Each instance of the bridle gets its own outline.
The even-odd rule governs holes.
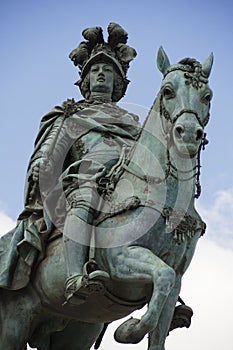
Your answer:
[[[160,96],[159,105],[161,123],[167,144],[166,147],[166,168],[164,177],[158,177],[147,175],[142,175],[135,171],[128,165],[130,161],[122,162],[121,164],[121,168],[143,180],[150,184],[159,184],[166,181],[169,175],[177,180],[182,181],[188,181],[196,177],[196,184],[195,182],[196,189],[195,198],[199,198],[201,193],[200,174],[201,176],[201,163],[200,161],[201,151],[205,149],[205,147],[208,143],[208,140],[206,138],[206,133],[204,133],[197,153],[196,161],[196,165],[192,169],[185,171],[179,170],[171,161],[170,151],[171,143],[171,133],[176,121],[185,113],[189,113],[195,115],[198,122],[203,129],[207,124],[209,120],[209,111],[203,122],[196,111],[189,109],[183,109],[172,119],[169,113],[166,109],[163,103],[163,95]],[[187,176],[184,178],[178,178],[178,172]],[[167,123],[168,127],[165,131],[164,118]],[[190,175],[188,174],[193,173]]]
[[[190,180],[196,176],[196,185],[195,183],[196,189],[195,198],[199,198],[201,193],[200,175],[201,173],[200,168],[201,170],[201,163],[200,161],[201,151],[205,149],[205,146],[209,143],[206,137],[207,133],[204,133],[197,153],[197,161],[195,166],[191,169],[186,171],[182,171],[178,169],[171,162],[170,156],[171,136],[172,131],[177,120],[185,113],[189,113],[195,115],[198,122],[203,129],[207,125],[210,116],[209,111],[203,121],[201,119],[196,111],[191,109],[183,109],[176,114],[174,118],[171,118],[170,114],[166,109],[163,103],[163,97],[161,93],[159,103],[160,117],[163,130],[165,137],[167,141],[167,159],[166,164],[167,168],[165,172],[165,178],[162,180],[165,181],[169,175],[170,175],[177,180],[182,181],[186,181]],[[184,178],[180,178],[171,171],[173,170],[177,173],[179,172],[185,174],[189,174],[187,173],[194,172],[191,176]],[[167,124],[169,123],[167,130],[165,130],[164,119],[166,120]]]
[[[169,113],[166,109],[163,103],[163,97],[161,94],[160,99],[159,105],[160,111],[160,117],[161,119],[164,117],[166,121],[170,122],[172,126],[173,125],[174,125],[179,117],[180,117],[185,113],[189,113],[195,115],[196,118],[201,127],[204,129],[207,124],[208,124],[210,115],[209,112],[207,114],[203,121],[201,119],[196,111],[191,109],[183,109],[179,112],[176,115],[176,116],[172,119]]]

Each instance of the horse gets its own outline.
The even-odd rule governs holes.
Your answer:
[[[48,242],[45,257],[38,265],[28,285],[23,289],[15,291],[0,289],[0,347],[6,350],[25,350],[27,343],[39,350],[60,350],[65,348],[71,350],[87,350],[91,348],[108,324],[129,315],[134,311],[147,305],[147,310],[139,320],[132,317],[117,328],[114,337],[117,342],[136,344],[149,334],[148,350],[164,350],[166,338],[171,328],[174,312],[180,293],[182,277],[191,262],[198,239],[202,236],[205,230],[205,224],[195,208],[195,199],[199,197],[201,191],[200,180],[200,154],[207,141],[204,129],[209,119],[210,102],[212,95],[208,83],[213,61],[212,53],[201,65],[196,59],[187,58],[172,66],[165,51],[160,46],[157,57],[157,67],[163,75],[162,85],[144,123],[139,137],[128,155],[124,147],[120,158],[111,175],[119,177],[115,188],[106,195],[100,215],[96,219],[90,250],[91,259],[85,264],[84,269],[87,277],[86,284],[75,296],[71,302],[64,302],[64,288],[66,277],[62,239],[59,235]],[[88,280],[89,272],[95,273],[96,266],[110,276],[104,280]]]

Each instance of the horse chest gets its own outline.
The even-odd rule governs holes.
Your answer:
[[[187,241],[187,240],[179,244],[173,240],[173,238],[170,239],[170,242],[163,246],[159,254],[158,255],[166,264],[170,266],[175,270],[177,274],[182,275],[183,275],[185,271],[190,263],[193,256],[196,244],[198,237],[194,237],[191,241]]]
[[[143,246],[151,251],[171,267],[178,273],[182,275],[187,268],[193,256],[197,242],[201,234],[204,225],[199,216],[195,215],[182,214],[179,212],[172,211],[165,207],[162,213],[153,227],[144,235],[135,242],[131,243],[134,245]],[[151,213],[152,209],[148,207],[144,215]]]

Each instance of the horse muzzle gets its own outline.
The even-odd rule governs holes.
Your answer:
[[[196,118],[195,114],[184,113],[176,122],[173,127],[172,131],[172,135],[175,147],[176,147],[179,153],[192,156],[196,155],[199,149],[202,139],[204,135],[204,130]]]

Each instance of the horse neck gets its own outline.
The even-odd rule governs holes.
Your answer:
[[[137,158],[137,163],[145,174],[152,176],[161,176],[160,172],[163,168],[165,171],[166,163],[166,149],[167,147],[166,136],[163,130],[162,122],[160,117],[159,102],[160,97],[158,95],[153,104],[146,118],[142,127],[142,131],[139,138],[134,151],[133,158]],[[161,167],[160,171],[155,165],[158,161]]]
[[[164,139],[164,134],[161,121],[160,112],[160,92],[154,101],[144,122],[142,127],[143,131],[140,136],[142,139],[143,135],[143,132],[146,132],[152,135],[160,140]]]
[[[153,104],[143,125],[142,131],[137,143],[131,159],[131,164],[136,163],[145,176],[146,175],[163,179],[160,183],[151,185],[149,190],[151,199],[156,202],[165,203],[165,206],[191,211],[194,207],[195,189],[196,177],[195,179],[196,165],[196,158],[183,158],[178,155],[174,147],[169,148],[169,152],[168,153],[167,137],[165,129],[167,121],[164,117],[160,115],[160,95],[159,93]],[[170,161],[172,166],[167,165]]]
[[[166,203],[168,207],[182,209],[188,212],[192,211],[194,208],[195,193],[196,183],[196,170],[197,172],[196,163],[196,157],[191,158],[189,157],[183,157],[179,156],[174,148],[170,148],[170,161],[171,165],[170,168],[170,172],[166,182],[167,186],[167,190]]]

